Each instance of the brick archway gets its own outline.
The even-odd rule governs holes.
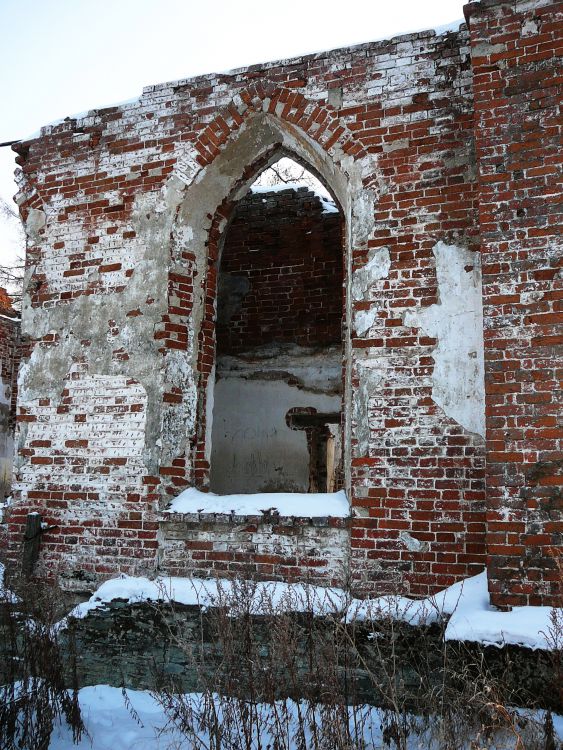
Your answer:
[[[284,154],[288,154],[318,176],[331,192],[341,207],[346,227],[344,233],[345,277],[349,271],[351,239],[355,214],[352,204],[354,193],[349,187],[351,179],[361,186],[361,168],[356,158],[364,153],[352,139],[350,134],[327,109],[282,90],[267,96],[267,91],[257,86],[239,99],[241,112],[232,104],[214,118],[180,161],[177,175],[185,185],[176,220],[176,238],[172,245],[173,265],[169,278],[170,310],[161,337],[182,330],[183,340],[192,342],[190,356],[197,372],[197,381],[191,384],[193,435],[175,455],[169,450],[170,462],[165,462],[160,471],[169,496],[188,484],[206,485],[209,468],[208,394],[214,359],[214,304],[221,239],[234,207],[260,172]],[[164,396],[164,411],[172,412],[187,398],[181,387],[174,386]],[[187,291],[186,304],[177,306],[182,290]],[[345,333],[345,362],[349,360]],[[226,169],[230,170],[228,182],[223,176]],[[346,371],[347,389],[351,377]],[[286,120],[269,111],[279,112]],[[346,162],[346,172],[340,165]],[[192,224],[198,224],[195,233]]]
[[[336,160],[346,154],[358,160],[368,154],[360,140],[356,138],[331,107],[309,100],[297,91],[272,84],[258,82],[236,95],[231,103],[219,111],[211,121],[203,127],[196,140],[190,143],[183,157],[178,162],[176,173],[188,186],[203,172],[235,137],[247,120],[259,113],[265,114],[288,126],[294,126],[307,138],[315,142]]]

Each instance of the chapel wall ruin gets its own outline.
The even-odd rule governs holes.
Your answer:
[[[197,570],[223,574],[244,569],[260,576],[308,576],[303,560],[323,548],[315,580],[335,581],[337,569],[346,568],[357,591],[426,594],[489,566],[492,601],[499,604],[556,603],[558,595],[553,549],[561,545],[561,507],[557,492],[555,434],[556,259],[557,237],[553,197],[556,190],[555,70],[562,8],[551,0],[486,1],[469,6],[470,27],[438,35],[430,31],[250,68],[146,87],[138,101],[102,109],[42,129],[40,136],[15,145],[20,166],[18,200],[28,234],[28,263],[22,325],[26,351],[19,382],[15,499],[10,515],[11,556],[16,560],[27,513],[37,510],[53,529],[43,535],[38,573],[61,573],[70,587],[120,572],[149,574],[177,555],[169,569],[190,572],[197,551]],[[212,519],[174,518],[174,544],[168,544],[164,508],[185,486],[208,487],[211,458],[217,288],[224,231],[258,173],[283,155],[290,155],[320,176],[337,200],[343,215],[342,259],[345,283],[343,319],[343,483],[350,501],[350,518],[321,521],[338,530],[323,542],[305,508],[293,533],[281,532],[270,517],[232,526],[218,542],[213,528],[230,523],[228,509]],[[253,535],[261,527],[271,548],[281,550],[291,563],[263,560]]]

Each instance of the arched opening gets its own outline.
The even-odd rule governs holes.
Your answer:
[[[343,486],[342,433],[344,288],[343,213],[323,183],[302,165],[285,155],[263,170],[247,192],[233,208],[221,237],[217,279],[214,371],[208,392],[207,417],[212,421],[210,455],[210,490],[219,494],[270,492],[331,492]]]

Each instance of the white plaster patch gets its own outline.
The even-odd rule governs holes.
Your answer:
[[[539,30],[538,23],[533,19],[528,19],[522,26],[522,36],[525,37],[529,36],[533,36],[537,34]]]
[[[10,493],[13,452],[14,447],[13,440],[12,431],[9,425],[11,388],[10,383],[4,383],[0,376],[0,502]],[[1,521],[1,511],[0,513],[0,523]]]
[[[407,531],[400,531],[399,538],[404,544],[409,551],[418,552],[424,552],[428,550],[429,546],[428,542],[422,542],[409,534]]]
[[[405,138],[406,139],[401,139],[393,141],[389,143],[384,143],[383,148],[383,152],[387,153],[406,148],[408,148],[409,144],[409,140]],[[405,76],[400,76],[398,77],[406,80]]]
[[[186,148],[185,153],[178,159],[178,163],[176,169],[176,176],[188,186],[191,184],[198,173],[202,171],[202,167],[197,160],[199,154],[191,142]]]
[[[31,208],[29,211],[25,224],[25,230],[30,245],[36,244],[39,238],[38,235],[39,231],[45,227],[46,221],[46,215],[44,211],[39,209]]]
[[[162,434],[165,438],[164,443],[167,448],[163,450],[162,459],[163,463],[171,460],[184,452],[187,439],[193,432],[195,428],[195,417],[197,405],[197,392],[191,360],[192,345],[191,341],[193,334],[189,331],[190,341],[186,351],[171,350],[165,357],[164,384],[165,389],[172,387],[181,389],[182,395],[182,404],[168,405],[163,409],[162,418]]]
[[[447,245],[440,240],[433,249],[436,260],[436,270],[438,283],[439,303],[426,308],[420,308],[404,313],[403,322],[406,326],[421,328],[428,336],[438,339],[433,353],[435,364],[432,378],[433,386],[432,397],[435,403],[443,409],[445,413],[469,431],[485,437],[484,362],[481,265],[479,254],[454,245]]]
[[[11,397],[11,388],[9,383],[4,383],[0,376],[0,406],[9,406]]]
[[[543,299],[545,292],[541,291],[533,291],[529,292],[521,292],[521,304],[528,304],[532,303],[537,302]]]
[[[365,297],[371,285],[377,281],[388,277],[391,264],[390,254],[388,248],[383,247],[375,250],[369,253],[368,263],[364,266],[354,272],[352,282],[352,295],[355,300],[363,300]]]
[[[207,461],[211,462],[212,433],[213,425],[214,397],[215,392],[216,370],[216,364],[214,363],[208,379],[206,394],[206,418],[205,427],[206,431],[205,448],[205,457]]]
[[[358,336],[364,336],[373,324],[379,312],[378,308],[371,308],[373,309],[357,311],[354,317],[354,324],[355,330]]]
[[[374,211],[375,199],[373,191],[369,190],[362,190],[357,193],[353,202],[353,211],[352,234],[353,243],[357,247],[366,243],[372,235],[374,224]]]

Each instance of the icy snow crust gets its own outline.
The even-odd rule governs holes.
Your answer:
[[[150,579],[125,576],[105,582],[88,601],[77,606],[68,616],[81,619],[89,612],[117,599],[132,603],[144,601],[172,601],[186,605],[198,605],[205,608],[221,604],[230,606],[233,615],[237,614],[233,601],[251,601],[250,610],[257,615],[283,611],[311,611],[318,616],[331,614],[341,616],[346,620],[374,621],[390,618],[414,625],[429,625],[449,616],[445,634],[446,640],[469,641],[500,647],[507,643],[534,649],[552,650],[555,646],[549,634],[552,626],[552,609],[548,607],[516,607],[510,612],[500,612],[489,606],[486,571],[448,587],[434,596],[419,600],[398,596],[385,596],[367,600],[353,599],[342,589],[299,584],[289,584],[273,581],[256,583],[240,581],[191,579],[175,577]],[[563,608],[554,612],[563,620]],[[66,617],[59,625],[64,628],[67,621]]]
[[[490,605],[488,592],[486,571],[454,584],[433,596],[418,600],[397,596],[386,596],[370,600],[359,600],[351,605],[349,614],[357,619],[376,620],[385,615],[415,625],[431,624],[450,615],[445,632],[445,640],[470,641],[501,647],[506,644],[518,645],[532,649],[550,650],[554,648],[549,632],[552,625],[552,608],[535,606],[515,607],[509,612],[500,612]],[[563,608],[555,612],[563,619]]]
[[[212,493],[204,493],[194,488],[189,488],[175,498],[165,513],[212,513],[246,515],[259,515],[266,512],[277,512],[283,516],[312,517],[349,517],[351,509],[344,490],[334,493],[267,493],[220,495]]]

